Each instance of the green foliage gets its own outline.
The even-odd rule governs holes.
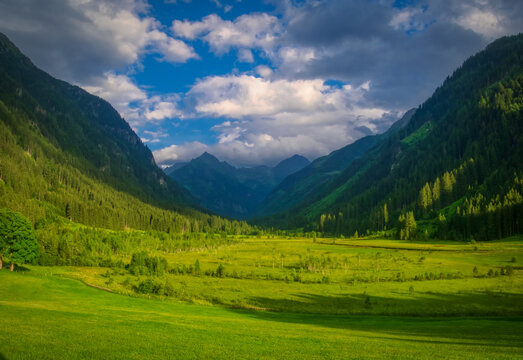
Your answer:
[[[199,259],[196,259],[196,261],[194,267],[194,272],[195,274],[199,274],[201,273],[201,269]]]
[[[220,263],[217,268],[215,272],[215,276],[222,277],[224,276],[225,267]]]
[[[405,214],[400,215],[399,220],[398,218],[399,224],[399,238],[403,240],[409,240],[413,239],[416,235],[417,224],[416,223],[413,212],[410,211]]]
[[[39,251],[38,244],[30,222],[22,214],[6,209],[0,209],[0,257],[8,257],[12,263],[21,264],[33,262],[37,258]]]
[[[164,274],[167,270],[167,262],[164,257],[154,256],[150,256],[147,252],[143,251],[138,253],[133,253],[131,261],[128,267],[129,272],[134,275],[141,275],[160,276]]]
[[[149,278],[145,279],[145,280],[140,282],[136,288],[136,291],[141,294],[154,294],[158,295],[163,293],[164,289],[163,284],[156,280]]]
[[[195,248],[202,249],[208,248],[213,249],[223,245],[236,243],[240,240],[230,236],[225,237],[211,234],[193,233],[178,234],[155,231],[146,231],[130,230],[116,231],[89,227],[69,222],[62,224],[51,224],[35,231],[41,248],[41,255],[39,259],[39,265],[66,265],[124,267],[124,261],[128,263],[133,253],[148,252],[162,252],[167,253],[186,252]]]

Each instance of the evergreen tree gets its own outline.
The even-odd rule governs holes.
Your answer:
[[[428,183],[427,182],[421,190],[420,189],[419,198],[419,204],[423,211],[427,211],[431,207],[432,203],[432,196],[433,198],[432,192]]]

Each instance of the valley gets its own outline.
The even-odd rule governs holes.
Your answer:
[[[166,272],[157,276],[134,275],[126,268],[80,267],[28,267],[14,273],[0,270],[0,309],[3,326],[16,331],[4,331],[0,336],[0,353],[9,359],[66,357],[70,359],[119,359],[124,352],[126,358],[244,358],[255,352],[259,358],[302,358],[305,350],[310,358],[375,358],[428,359],[467,358],[474,359],[523,357],[521,346],[523,279],[520,260],[523,256],[523,239],[519,237],[489,243],[457,244],[452,242],[418,243],[384,239],[329,239],[248,237],[236,239],[233,243],[210,249],[198,247],[173,253],[157,252],[153,254],[167,258]],[[140,284],[148,279],[161,285],[161,290],[144,293]],[[221,264],[224,270],[218,275],[215,271]],[[197,273],[194,266],[197,260],[200,264]]]

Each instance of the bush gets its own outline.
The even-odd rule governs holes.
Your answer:
[[[222,277],[224,276],[224,273],[225,269],[223,265],[224,264],[219,264],[215,272],[215,276]]]
[[[173,285],[170,281],[166,281],[165,285],[164,286],[164,294],[167,296],[172,297],[176,295],[176,291]]]
[[[144,294],[161,294],[163,290],[163,285],[160,283],[150,278],[148,278],[143,281],[139,283],[135,290],[139,293]]]

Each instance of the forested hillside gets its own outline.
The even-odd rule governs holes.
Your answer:
[[[302,202],[289,211],[273,216],[267,223],[290,227],[302,227],[335,235],[389,230],[396,226],[398,237],[417,238],[439,237],[455,239],[493,239],[520,233],[523,220],[523,189],[521,180],[523,176],[523,34],[500,39],[489,45],[485,50],[470,58],[446,80],[424,104],[419,107],[407,126],[395,134],[378,142],[369,152],[351,163],[349,167],[331,180],[323,190],[315,194],[311,202]]]
[[[89,94],[79,88],[55,79],[35,67],[4,35],[0,35],[0,207],[6,207],[19,211],[29,218],[36,228],[42,228],[51,223],[60,223],[67,220],[91,226],[117,230],[128,229],[155,230],[177,234],[192,232],[226,232],[237,233],[250,231],[246,224],[209,215],[187,207],[192,201],[192,197],[173,180],[168,178],[156,165],[151,153],[129,126],[107,102]]]
[[[115,188],[149,201],[163,202],[164,205],[174,203],[190,203],[190,196],[180,186],[170,179],[157,167],[150,151],[110,104],[103,100],[86,92],[80,88],[54,78],[34,66],[4,35],[0,34],[0,99],[15,119],[24,118],[55,147],[68,154],[76,161],[75,165],[84,173],[110,184]],[[20,140],[27,151],[31,152],[33,144],[22,136]]]

